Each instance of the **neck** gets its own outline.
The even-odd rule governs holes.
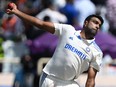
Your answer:
[[[90,40],[94,38],[93,37],[85,32],[83,29],[80,33],[81,38]]]

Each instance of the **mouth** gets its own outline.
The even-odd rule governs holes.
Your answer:
[[[93,28],[92,29],[97,31],[99,29]]]

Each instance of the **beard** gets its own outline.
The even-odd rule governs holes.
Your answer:
[[[95,38],[93,37],[97,34],[97,30],[90,28],[86,28],[85,31],[85,35],[90,38]]]

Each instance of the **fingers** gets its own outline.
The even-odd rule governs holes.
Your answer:
[[[15,3],[9,2],[11,3],[8,3],[6,11],[7,14],[13,14],[13,11],[16,10],[17,6],[16,7]]]
[[[9,14],[11,13],[10,9],[6,9],[6,13]]]

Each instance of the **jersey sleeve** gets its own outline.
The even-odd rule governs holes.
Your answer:
[[[55,31],[54,35],[60,36],[61,35],[67,32],[67,31],[74,30],[74,27],[70,25],[66,24],[64,24],[54,23],[55,29]]]
[[[92,67],[98,71],[100,71],[100,67],[102,62],[103,54],[104,53],[99,53],[93,58],[92,59],[92,60],[90,64],[90,67]]]

